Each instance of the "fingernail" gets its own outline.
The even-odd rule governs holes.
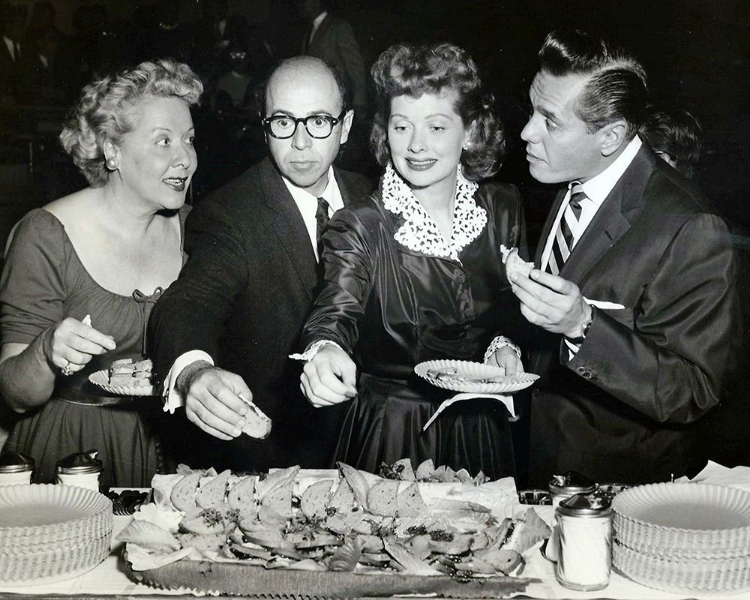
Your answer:
[[[242,433],[241,429],[239,429],[235,428],[232,432],[233,437],[237,437]]]
[[[245,416],[247,414],[248,410],[246,407],[242,407],[239,411],[239,413],[241,416]]]
[[[240,419],[236,424],[239,429],[241,429],[245,427],[246,423],[244,419]]]
[[[512,273],[510,278],[512,282],[516,283],[518,276],[516,273]]]

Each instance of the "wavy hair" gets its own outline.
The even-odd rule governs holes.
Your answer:
[[[490,177],[499,170],[505,149],[505,137],[502,124],[493,109],[493,97],[483,89],[478,70],[475,63],[465,50],[448,43],[426,45],[395,44],[382,53],[371,69],[376,91],[376,113],[371,134],[371,146],[376,159],[384,167],[390,159],[387,135],[392,98],[403,95],[418,97],[426,93],[437,94],[449,90],[457,94],[455,109],[466,128],[472,127],[472,139],[469,148],[462,152],[461,161],[465,177],[474,180]]]
[[[73,161],[92,187],[102,187],[108,178],[103,147],[107,140],[117,145],[137,126],[138,108],[141,103],[150,99],[175,97],[183,100],[190,106],[198,106],[204,85],[188,65],[169,59],[152,61],[143,62],[133,69],[102,78],[84,87],[75,108],[67,118],[59,137],[64,150],[72,157]]]
[[[574,110],[579,118],[586,123],[588,132],[592,133],[621,118],[627,123],[627,138],[632,140],[645,119],[648,96],[647,78],[642,65],[625,50],[611,46],[604,41],[590,36],[582,31],[569,31],[553,31],[546,38],[538,54],[540,69],[556,76],[575,74],[590,76],[579,96]]]

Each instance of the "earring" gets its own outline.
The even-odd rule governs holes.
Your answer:
[[[464,144],[462,148],[463,151],[469,151],[470,149],[470,145],[468,144]]]
[[[105,162],[106,166],[108,170],[113,171],[117,169],[117,163],[115,159],[113,158],[107,158]]]

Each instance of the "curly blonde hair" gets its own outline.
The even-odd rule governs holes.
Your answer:
[[[188,65],[169,59],[143,62],[133,69],[120,72],[113,76],[106,76],[84,87],[78,102],[64,124],[60,137],[61,144],[92,187],[102,187],[108,178],[103,147],[107,140],[117,145],[137,126],[137,107],[145,100],[170,97],[180,98],[190,106],[198,106],[204,85]]]
[[[384,167],[390,159],[387,131],[392,98],[402,95],[419,97],[424,94],[439,94],[446,90],[456,91],[457,96],[455,108],[465,127],[473,126],[473,138],[471,146],[462,152],[461,163],[468,179],[477,180],[492,176],[500,167],[505,148],[505,138],[502,124],[493,109],[494,97],[483,89],[478,70],[474,62],[465,50],[448,43],[425,45],[396,44],[384,51],[372,67],[371,72],[375,87],[377,109],[371,134],[371,146],[375,157]]]

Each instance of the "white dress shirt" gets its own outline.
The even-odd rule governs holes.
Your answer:
[[[311,244],[319,261],[317,243],[317,224],[315,216],[317,209],[317,197],[311,194],[305,190],[297,187],[284,177],[281,177],[293,198],[302,216],[310,238]],[[329,217],[333,215],[336,211],[344,206],[343,200],[331,165],[328,172],[328,182],[327,186],[320,197],[324,198],[329,204]]]
[[[313,20],[311,31],[308,40],[308,48],[311,43],[314,36],[323,20],[325,19],[328,14],[327,10],[322,12]]]
[[[571,232],[573,236],[572,250],[594,218],[597,212],[603,203],[632,161],[642,145],[641,140],[636,135],[616,160],[600,174],[582,184],[582,188],[587,197],[581,202],[581,214],[578,221],[578,225]],[[551,254],[555,236],[563,214],[570,200],[571,192],[569,188],[565,198],[559,208],[556,218],[545,245],[540,264],[540,269],[545,270]]]

